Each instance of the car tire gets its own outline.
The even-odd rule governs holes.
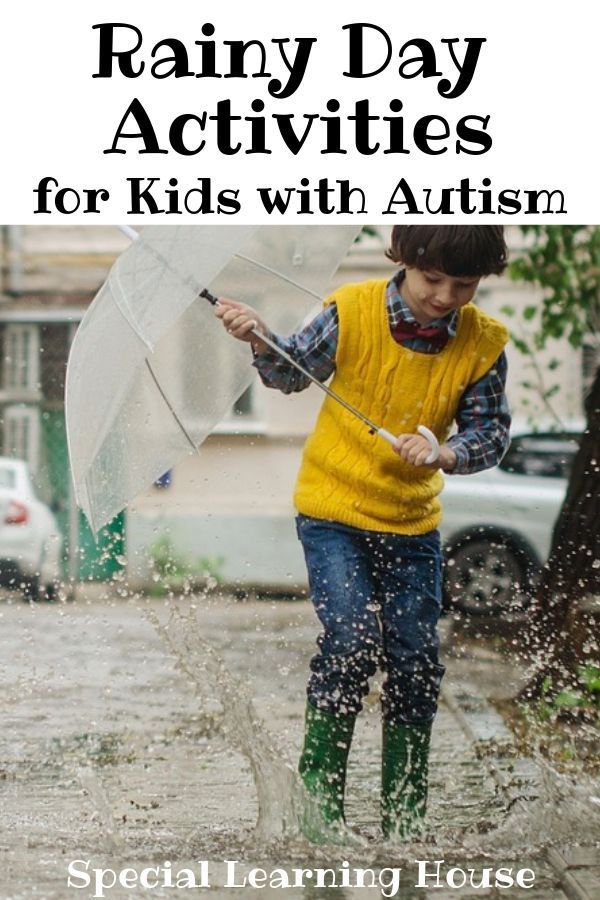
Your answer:
[[[56,581],[53,581],[46,584],[40,592],[40,599],[50,603],[57,602],[60,598],[60,583]]]
[[[539,566],[531,549],[515,536],[489,529],[466,535],[447,548],[444,581],[444,602],[447,611],[455,610],[470,616],[494,616],[525,612],[531,599]]]

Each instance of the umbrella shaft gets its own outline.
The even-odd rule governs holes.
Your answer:
[[[252,329],[251,333],[257,337],[306,377],[324,392],[367,426],[372,433],[379,433],[382,429],[330,388],[314,376],[290,355],[264,334],[256,329]]]
[[[371,420],[330,388],[315,377],[289,354],[277,345],[271,338],[260,332],[257,328],[253,328],[251,332],[317,386],[330,397],[368,427],[371,434],[376,434],[389,443],[392,447],[396,447],[396,436],[387,430],[377,425]],[[430,443],[431,451],[424,463],[431,464],[439,458],[440,452],[439,442],[431,430],[419,424],[417,431]],[[203,292],[204,297],[208,292]]]

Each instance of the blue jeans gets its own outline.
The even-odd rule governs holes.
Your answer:
[[[380,666],[387,673],[381,699],[383,715],[389,722],[405,724],[430,723],[435,716],[440,684],[445,670],[438,660],[439,643],[437,625],[441,607],[441,573],[442,557],[438,530],[417,536],[359,530],[333,521],[316,519],[300,515],[296,519],[298,535],[304,548],[313,603],[323,629],[317,640],[319,650],[310,663],[311,672],[307,692],[311,705],[338,714],[356,715],[362,709],[362,699],[368,692],[368,680]]]

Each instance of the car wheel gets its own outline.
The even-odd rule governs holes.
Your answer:
[[[53,581],[46,584],[40,594],[40,598],[50,603],[58,601],[60,598],[60,583],[56,581]]]
[[[503,613],[523,611],[528,605],[532,591],[535,563],[525,549],[510,538],[500,534],[476,535],[462,540],[448,551],[445,572],[445,597],[447,606],[470,615],[497,615]]]

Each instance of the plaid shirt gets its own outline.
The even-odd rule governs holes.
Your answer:
[[[447,445],[456,452],[457,462],[451,474],[471,474],[494,466],[500,461],[509,445],[509,431],[511,419],[505,394],[507,367],[506,356],[503,352],[488,372],[463,392],[456,415],[457,433],[448,438]],[[326,307],[303,329],[287,338],[272,334],[270,338],[320,381],[325,381],[335,372],[335,359],[338,337],[338,317],[336,305],[332,303]],[[264,384],[287,394],[305,389],[311,382],[272,350],[255,355],[254,363]],[[403,273],[388,283],[386,299],[389,322],[392,329],[400,320],[415,322],[414,316],[400,294],[400,289]],[[458,313],[454,311],[448,315],[432,322],[432,326],[446,328],[450,339],[456,335]],[[415,337],[405,340],[402,344],[413,351],[427,353],[438,352],[426,339]]]

